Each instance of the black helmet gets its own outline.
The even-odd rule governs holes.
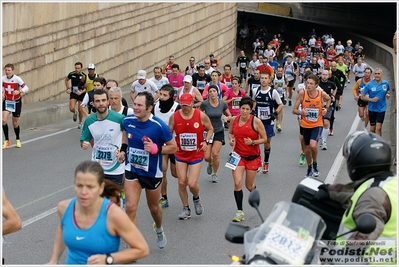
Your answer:
[[[347,170],[351,180],[354,181],[358,180],[371,173],[375,173],[381,171],[389,171],[391,166],[391,149],[387,142],[380,136],[370,132],[362,131],[357,131],[347,137],[343,146],[343,156],[345,157],[347,165]]]

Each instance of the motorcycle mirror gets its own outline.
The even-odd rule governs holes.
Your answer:
[[[245,226],[233,223],[230,223],[225,233],[225,239],[232,243],[243,244],[244,242],[244,235],[250,228],[249,226]]]
[[[252,207],[257,208],[259,206],[260,200],[260,195],[258,190],[255,189],[251,191],[249,195],[249,203]]]
[[[356,231],[367,234],[372,232],[375,230],[376,226],[376,221],[374,217],[371,214],[365,213],[359,216],[356,221],[356,227],[353,229],[347,232],[337,236],[334,238],[333,239],[335,240],[337,238]]]
[[[255,190],[252,190],[249,196],[249,203],[251,206],[257,210],[259,216],[260,216],[262,222],[263,224],[264,220],[258,208],[260,201],[260,195],[258,190],[254,189]]]

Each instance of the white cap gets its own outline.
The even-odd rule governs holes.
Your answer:
[[[142,70],[139,70],[137,74],[137,79],[146,79],[146,71]]]
[[[91,62],[88,66],[88,69],[95,69],[95,65],[92,63]]]
[[[190,75],[185,75],[183,81],[183,82],[187,82],[191,83],[192,81],[192,76]]]

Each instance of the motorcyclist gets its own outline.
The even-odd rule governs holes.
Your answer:
[[[343,155],[346,160],[348,174],[352,182],[347,184],[324,184],[320,186],[316,196],[318,200],[329,198],[338,202],[348,204],[348,207],[342,218],[338,232],[338,236],[347,232],[356,226],[355,221],[362,213],[370,213],[376,220],[376,227],[374,231],[368,234],[362,233],[357,231],[344,235],[341,239],[337,238],[337,240],[345,240],[392,241],[397,239],[396,229],[397,221],[397,176],[390,171],[391,165],[391,149],[389,145],[383,138],[376,134],[364,131],[357,131],[347,137],[343,146]],[[396,256],[394,262],[396,265]]]

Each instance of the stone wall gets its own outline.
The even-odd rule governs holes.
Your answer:
[[[162,66],[172,54],[182,69],[186,67],[190,56],[194,56],[199,63],[211,53],[222,62],[233,62],[235,58],[235,47],[237,8],[237,3],[198,3],[194,2],[178,3],[111,3],[33,3],[3,3],[3,64],[14,63],[16,74],[21,76],[31,91],[24,98],[24,103],[28,103],[56,99],[66,99],[64,79],[69,72],[74,70],[74,62],[82,61],[84,70],[87,74],[87,65],[93,62],[96,66],[96,72],[107,78],[116,79],[121,87],[134,82],[138,69],[145,69],[151,78],[153,66]]]

